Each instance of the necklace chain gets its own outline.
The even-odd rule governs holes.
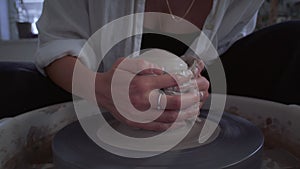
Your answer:
[[[186,11],[182,17],[179,17],[175,16],[171,9],[170,5],[169,0],[166,0],[166,3],[168,7],[169,12],[172,17],[172,19],[178,22],[179,22],[183,19],[185,18],[192,8],[195,2],[195,0],[192,1],[189,7]]]

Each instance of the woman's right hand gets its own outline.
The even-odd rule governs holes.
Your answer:
[[[158,91],[161,89],[180,85],[191,80],[192,78],[175,75],[166,74],[160,67],[141,59],[123,58],[119,58],[108,72],[102,73],[97,73],[96,80],[96,94],[98,105],[106,109],[118,120],[132,127],[135,127],[147,130],[160,131],[167,130],[178,117],[177,123],[174,123],[175,127],[184,125],[183,120],[198,116],[199,112],[199,93],[185,93],[181,95],[163,95],[159,106],[158,99],[160,94]],[[166,110],[158,110],[157,107],[162,105]],[[138,110],[138,111],[131,109],[133,108],[127,104],[132,104],[134,108]],[[133,117],[133,119],[140,119],[136,121],[126,117]],[[129,79],[132,79],[129,84],[128,81]],[[142,113],[146,111],[148,113]],[[161,115],[160,112],[164,112]]]

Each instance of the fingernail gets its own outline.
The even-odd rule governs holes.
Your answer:
[[[204,97],[204,92],[202,91],[199,92],[200,99],[201,101]]]

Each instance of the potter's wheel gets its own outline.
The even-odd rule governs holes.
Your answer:
[[[78,122],[71,124],[59,132],[54,138],[53,145],[54,163],[57,169],[83,169],[106,168],[114,169],[125,168],[173,168],[177,169],[186,168],[201,168],[205,169],[220,168],[249,169],[259,169],[262,161],[262,155],[263,135],[256,127],[247,121],[238,117],[225,113],[219,125],[220,127],[208,141],[201,145],[197,145],[193,142],[194,134],[189,134],[187,139],[170,151],[160,155],[151,158],[133,159],[121,157],[108,152],[98,146],[86,135]],[[107,118],[108,121],[112,120],[112,126],[114,125],[118,126],[118,124],[114,122],[112,118]],[[205,112],[201,111],[201,116],[205,117]],[[147,137],[152,134],[150,132],[143,136]],[[197,127],[201,127],[199,123]]]

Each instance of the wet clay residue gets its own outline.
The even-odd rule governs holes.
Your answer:
[[[277,127],[273,124],[272,123],[268,125],[267,124],[265,128],[264,126],[262,129],[265,139],[265,148],[268,149],[280,148],[288,150],[288,151],[294,155],[299,159],[300,159],[300,144],[290,139],[285,137],[282,133],[285,132],[285,129],[283,128],[280,129],[277,125]]]
[[[35,166],[39,164],[51,163],[52,161],[52,156],[51,145],[53,137],[53,135],[48,136],[46,137],[42,137],[46,134],[42,134],[50,131],[46,127],[42,128],[32,127],[29,132],[27,136],[27,138],[26,145],[20,150],[18,154],[17,154],[12,158],[8,160],[4,166],[4,169],[18,169],[20,168],[25,169],[34,168],[31,166]]]
[[[298,158],[299,160],[300,158],[300,142],[296,142],[286,137],[286,134],[290,132],[283,124],[281,124],[280,120],[270,117],[264,117],[258,116],[258,117],[246,115],[246,114],[241,112],[238,108],[233,106],[226,110],[226,112],[239,116],[246,119],[250,121],[260,128],[262,131],[264,135],[265,139],[265,143],[264,147],[265,149],[282,148],[288,151]],[[288,121],[286,122],[287,126],[292,126],[292,121]]]

